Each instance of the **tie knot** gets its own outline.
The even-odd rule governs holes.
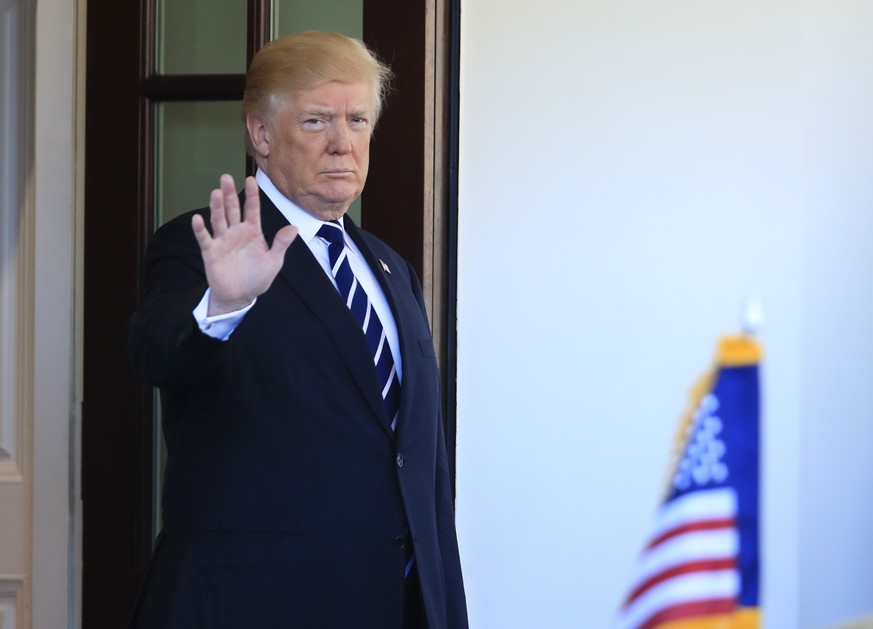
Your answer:
[[[322,238],[332,244],[344,244],[343,235],[343,227],[336,221],[332,221],[328,222],[325,222],[319,230],[316,235]]]

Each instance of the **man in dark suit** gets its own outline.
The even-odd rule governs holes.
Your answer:
[[[144,301],[127,325],[126,342],[131,361],[143,379],[160,387],[168,458],[163,495],[163,526],[130,625],[152,629],[238,628],[389,629],[407,628],[454,629],[468,627],[439,402],[438,370],[419,284],[412,267],[381,241],[356,227],[345,212],[362,191],[368,170],[368,149],[390,72],[358,41],[330,33],[306,33],[273,41],[257,54],[248,73],[244,103],[248,147],[259,168],[238,196],[231,176],[223,175],[206,209],[175,219],[157,231],[147,253]]]

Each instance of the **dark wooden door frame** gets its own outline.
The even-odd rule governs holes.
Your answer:
[[[82,460],[83,543],[82,626],[92,629],[123,627],[145,569],[151,546],[152,464],[152,390],[136,380],[121,350],[122,326],[139,301],[143,252],[152,228],[153,205],[151,143],[154,102],[211,92],[214,99],[226,99],[229,93],[241,93],[242,81],[239,76],[170,78],[154,76],[151,49],[154,1],[89,0],[87,10],[84,314]],[[458,0],[365,0],[364,39],[395,68],[395,91],[377,131],[366,192],[364,226],[384,238],[413,264],[425,288],[444,377],[448,440],[454,460],[454,399],[453,212],[455,155],[450,140],[456,129],[456,89],[456,70],[449,67],[456,46]],[[247,45],[250,55],[267,35],[267,0],[249,0],[249,19],[256,27]]]
[[[396,76],[390,100],[371,145],[371,167],[364,196],[363,226],[385,240],[413,265],[421,281],[431,321],[443,385],[443,407],[453,485],[455,461],[455,327],[456,313],[454,300],[457,196],[457,146],[453,142],[457,134],[458,70],[460,0],[426,0],[422,2],[403,0],[381,0],[364,4],[364,40],[392,68]],[[408,166],[405,172],[397,168],[400,163]]]

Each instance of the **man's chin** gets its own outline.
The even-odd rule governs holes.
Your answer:
[[[342,190],[333,189],[325,192],[319,196],[321,202],[325,205],[348,206],[356,199],[360,196],[361,191],[356,188],[352,188],[348,189]]]
[[[346,214],[348,209],[355,197],[350,200],[346,197],[340,199],[320,197],[317,202],[311,200],[307,204],[297,204],[320,220],[325,221],[337,220]]]

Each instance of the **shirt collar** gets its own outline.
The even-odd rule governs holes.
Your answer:
[[[290,224],[294,225],[298,231],[298,237],[308,244],[315,237],[323,222],[295,204],[279,191],[264,171],[258,169],[255,176],[260,189],[269,198]],[[343,217],[338,222],[343,226],[344,238],[346,237],[344,228]]]

